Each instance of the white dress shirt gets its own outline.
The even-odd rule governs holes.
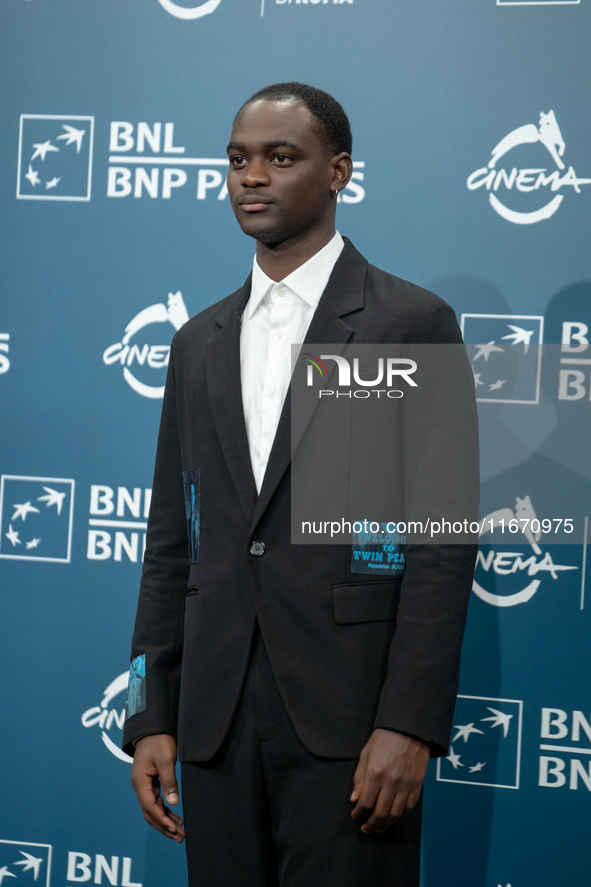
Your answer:
[[[291,344],[302,344],[315,311],[337,260],[344,246],[344,241],[337,230],[331,241],[310,259],[278,283],[269,278],[254,259],[251,294],[242,316],[240,347],[242,399],[252,467],[257,489],[259,493],[291,377]]]

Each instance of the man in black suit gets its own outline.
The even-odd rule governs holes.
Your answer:
[[[145,559],[132,651],[131,693],[123,748],[134,756],[132,781],[147,822],[178,843],[186,837],[181,818],[164,805],[179,802],[174,763],[180,755],[190,883],[202,887],[418,886],[422,785],[429,757],[446,753],[456,694],[461,644],[475,558],[473,545],[408,547],[405,578],[358,574],[349,546],[290,544],[290,442],[289,343],[462,343],[453,309],[435,295],[374,268],[335,228],[336,199],[352,177],[351,136],[348,119],[338,102],[322,91],[294,83],[270,86],[248,100],[236,116],[229,146],[228,191],[241,229],[257,241],[253,273],[238,291],[192,318],[174,337],[162,414]]]

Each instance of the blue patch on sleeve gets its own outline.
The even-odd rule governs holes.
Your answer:
[[[141,654],[132,660],[130,667],[127,700],[127,719],[138,713],[146,710],[146,681],[145,664],[146,658],[145,654]]]
[[[183,471],[183,481],[187,523],[190,563],[199,563],[199,557],[200,509],[200,469],[189,471]]]
[[[387,533],[385,525],[380,528],[380,533],[362,532],[358,534],[354,533],[353,538],[350,570],[353,573],[371,575],[378,577],[384,575],[394,578],[403,576],[406,564],[405,557],[406,539],[405,535]]]

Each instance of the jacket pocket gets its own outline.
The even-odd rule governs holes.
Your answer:
[[[187,582],[187,592],[186,596],[194,595],[199,592],[198,583],[198,569],[195,565],[191,564],[189,570],[189,574]]]
[[[340,625],[364,622],[383,621],[396,619],[400,596],[401,583],[396,581],[380,582],[338,585],[333,587],[334,619]]]

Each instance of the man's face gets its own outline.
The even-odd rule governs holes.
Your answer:
[[[228,149],[229,160],[228,189],[234,213],[244,233],[270,245],[304,235],[325,223],[333,201],[331,190],[333,165],[319,137],[314,131],[315,119],[302,103],[258,100],[244,107],[234,124]]]

